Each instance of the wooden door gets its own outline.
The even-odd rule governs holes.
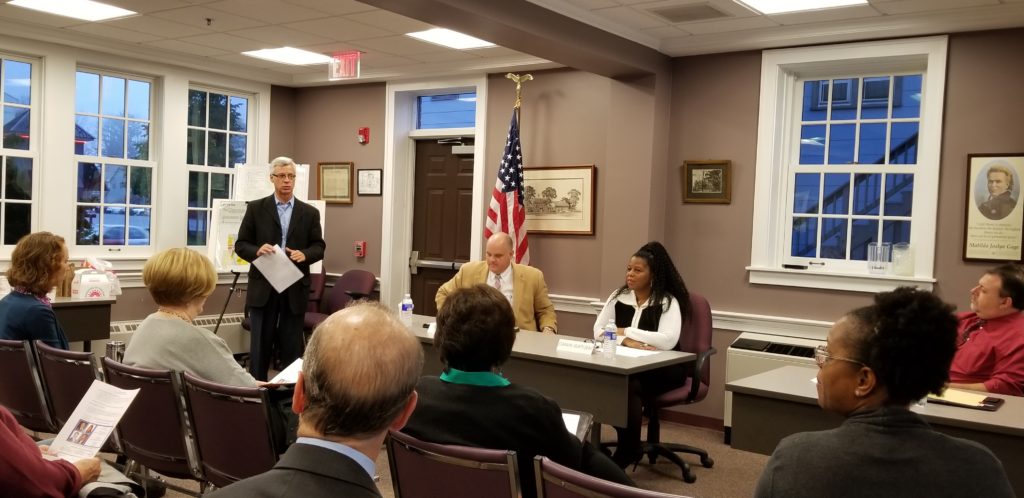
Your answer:
[[[469,261],[471,228],[473,185],[473,154],[453,154],[451,146],[460,144],[455,140],[418,140],[416,144],[412,259],[411,293],[415,306],[415,314],[436,316],[435,296],[439,287],[455,275],[460,263]],[[473,145],[473,139],[462,138],[461,145]]]

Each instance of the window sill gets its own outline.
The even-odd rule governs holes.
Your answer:
[[[885,275],[851,274],[831,272],[827,273],[813,270],[798,270],[748,266],[750,284],[758,284],[797,287],[840,290],[871,293],[890,291],[902,286],[912,286],[923,290],[932,291],[935,278]]]

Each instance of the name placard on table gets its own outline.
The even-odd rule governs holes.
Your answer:
[[[593,342],[589,342],[580,340],[564,339],[559,339],[556,348],[556,352],[561,352],[591,355],[594,351],[596,344]]]

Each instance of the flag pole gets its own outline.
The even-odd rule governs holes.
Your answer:
[[[516,191],[504,199],[508,222],[504,227],[504,231],[510,235],[513,241],[514,261],[521,264],[529,264],[529,252],[524,223],[525,219],[525,208],[523,196],[523,168],[519,137],[520,133],[522,93],[522,84],[533,79],[531,74],[519,74],[507,73],[505,77],[515,83],[515,100],[513,112],[513,122],[510,126],[508,143],[506,144],[505,157],[502,162],[502,167],[506,166],[508,161],[514,164],[516,174],[508,175],[506,179],[511,179]],[[508,192],[502,184],[501,171],[499,168],[498,188]]]

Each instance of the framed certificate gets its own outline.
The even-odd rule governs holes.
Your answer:
[[[318,162],[317,167],[319,198],[327,203],[340,204],[353,204],[353,174],[354,162]]]

